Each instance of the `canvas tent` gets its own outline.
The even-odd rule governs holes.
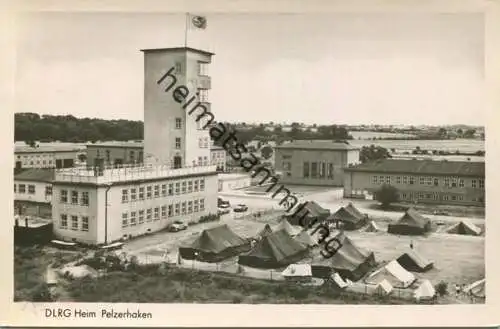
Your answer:
[[[262,230],[257,234],[257,238],[262,238],[262,237],[270,234],[274,231],[271,228],[269,224],[266,224]]]
[[[366,224],[367,219],[367,215],[363,214],[358,209],[357,210],[351,202],[348,205],[337,210],[335,213],[328,217],[329,222],[337,223],[337,227],[341,226],[344,230],[355,230],[360,228]]]
[[[286,266],[302,259],[308,255],[308,249],[304,246],[295,240],[284,230],[280,230],[272,232],[274,233],[264,236],[248,253],[239,256],[238,263],[241,265],[258,268],[278,268]]]
[[[316,245],[317,245],[317,241],[315,241],[307,231],[303,231],[296,236],[294,238],[296,241],[308,247],[312,247]]]
[[[345,288],[349,285],[348,282],[344,281],[341,276],[337,273],[335,273],[331,275],[331,281],[334,285],[340,289],[344,289]]]
[[[362,277],[374,266],[375,262],[374,253],[365,250],[356,245],[342,232],[335,236],[335,238],[340,243],[341,247],[329,258],[323,259],[313,264],[314,270],[319,272],[327,270],[323,267],[329,267],[339,273],[342,278],[351,280],[352,281],[357,281]]]
[[[305,282],[311,281],[312,279],[312,274],[311,265],[309,264],[290,264],[282,273],[283,277],[288,281]]]
[[[452,226],[446,230],[447,233],[465,235],[474,235],[476,236],[481,234],[481,229],[475,225],[471,223],[463,221],[460,222]]]
[[[393,260],[383,267],[376,271],[367,278],[366,282],[370,284],[378,284],[384,280],[387,280],[393,287],[400,288],[406,288],[410,286],[416,279],[414,275],[406,270],[395,260]]]
[[[226,225],[223,225],[209,229],[203,231],[196,240],[187,246],[181,247],[179,249],[179,254],[183,259],[192,260],[194,259],[199,261],[211,263],[220,261],[227,258],[235,256],[250,249],[250,242],[237,235]]]
[[[301,228],[296,226],[294,226],[291,224],[286,220],[281,220],[281,221],[273,230],[273,231],[277,231],[284,230],[288,235],[293,236],[297,235],[301,232]]]
[[[429,270],[433,267],[433,263],[425,258],[417,252],[413,250],[409,250],[401,255],[396,261],[404,268],[409,271],[416,272],[424,272]]]
[[[401,218],[394,224],[390,224],[388,228],[388,233],[407,235],[420,235],[430,231],[431,227],[430,220],[420,214],[413,208],[409,208]]]
[[[381,295],[387,295],[391,293],[393,289],[392,285],[385,279],[378,283],[375,289],[375,293]]]
[[[417,301],[429,299],[431,299],[435,296],[436,292],[434,287],[430,281],[428,280],[424,280],[420,285],[414,292],[414,296]]]
[[[485,279],[481,279],[483,280],[479,280],[471,284],[464,289],[465,291],[473,296],[481,298],[485,298]]]
[[[380,230],[376,223],[373,220],[369,222],[367,226],[364,230],[366,232],[376,232],[380,231]]]
[[[319,223],[325,220],[330,214],[330,210],[322,207],[314,201],[307,201],[295,207],[295,212],[297,212],[295,216],[286,216],[287,220],[293,225],[299,226],[308,227],[310,222],[315,221],[313,222]],[[303,218],[302,223],[300,222]]]

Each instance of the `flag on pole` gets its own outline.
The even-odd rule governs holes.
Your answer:
[[[207,20],[205,16],[196,15],[188,14],[188,16],[189,22],[188,27],[192,29],[206,29],[207,25]]]
[[[189,14],[191,13],[186,13],[185,29],[184,42],[184,46],[187,47],[188,39],[188,30],[205,30],[207,26],[207,20],[205,16],[197,15]]]

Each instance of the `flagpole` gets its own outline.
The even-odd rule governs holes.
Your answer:
[[[185,22],[185,28],[184,43],[184,47],[187,47],[187,39],[188,29],[189,13],[186,13]]]

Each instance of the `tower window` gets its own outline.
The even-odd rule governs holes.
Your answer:
[[[175,148],[177,149],[181,149],[181,138],[177,138],[179,137],[175,138]]]
[[[182,123],[182,119],[180,118],[176,118],[175,121],[175,128],[177,129],[181,129]]]

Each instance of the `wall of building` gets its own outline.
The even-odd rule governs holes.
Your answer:
[[[381,173],[353,172],[346,172],[344,183],[344,197],[356,196],[363,193],[374,194],[382,185],[380,182],[382,177],[384,182],[389,182],[398,189],[402,201],[409,202],[434,203],[447,204],[482,205],[484,200],[485,193],[484,184],[484,179],[479,177],[456,177],[456,187],[445,185],[446,182],[453,183],[453,176],[409,175],[389,175]],[[421,184],[421,178],[424,178],[424,184]],[[437,186],[433,184],[437,178]],[[413,184],[409,183],[413,177]],[[376,182],[374,177],[377,177]]]
[[[70,203],[61,203],[59,199],[54,202],[53,211],[54,219],[57,219],[54,231],[59,238],[69,241],[73,239],[80,242],[92,244],[105,243],[105,232],[107,231],[107,243],[118,240],[125,236],[137,236],[163,229],[177,219],[187,223],[196,221],[204,215],[217,213],[217,196],[214,192],[217,188],[217,175],[200,176],[178,179],[165,179],[152,182],[123,184],[110,187],[107,202],[107,230],[106,227],[106,187],[102,186],[96,187],[85,187],[81,185],[70,186],[66,185],[58,185],[56,189],[59,197],[62,189],[68,190],[68,197],[71,198],[71,191],[78,191],[80,196],[83,191],[89,192],[89,206],[74,205]],[[80,221],[78,230],[73,230],[71,226],[71,216],[78,216],[79,222],[84,215],[89,218],[89,232],[82,231]],[[182,182],[186,182],[186,192],[189,187],[189,182],[193,183],[193,189],[195,180],[204,180],[204,190],[188,193],[182,193]],[[194,201],[198,199],[198,208],[200,199],[204,199],[204,210],[194,212]],[[61,228],[60,221],[62,213],[68,215],[68,229]],[[141,188],[144,188],[144,198],[139,200]],[[144,218],[143,223],[138,222],[142,210]],[[158,208],[159,219],[155,220],[155,208]],[[189,201],[193,202],[192,206],[193,212],[189,213]],[[151,209],[152,219],[148,221],[148,209]],[[169,195],[169,184],[172,184],[173,195]],[[179,194],[176,194],[176,183],[179,183]],[[148,199],[148,187],[151,187],[151,197]],[[158,186],[158,197],[155,196],[155,186]],[[172,207],[173,215],[169,216],[169,206]],[[166,216],[162,216],[162,206],[166,211]],[[122,224],[126,213],[127,225]],[[184,202],[186,207],[186,213],[182,213]],[[131,218],[135,218],[135,225],[131,225]],[[180,213],[176,214],[176,205],[178,205]],[[134,193],[136,200],[131,200]],[[161,186],[165,184],[165,190]]]
[[[41,203],[50,203],[52,198],[52,184],[44,182],[24,181],[18,181],[14,180],[14,199],[17,201],[25,201]],[[30,191],[30,186],[35,190],[32,194]],[[24,186],[24,192],[22,192],[22,186]]]
[[[226,152],[224,149],[220,150],[218,149],[214,149],[216,150],[211,150],[211,155],[210,157],[211,161],[211,165],[216,165],[219,171],[225,172],[226,170]]]
[[[96,165],[96,159],[99,158],[104,159],[104,165],[113,165],[118,161],[116,160],[123,162],[123,164],[139,163],[143,162],[143,146],[131,147],[117,147],[95,146],[87,146],[87,165]]]
[[[14,167],[19,166],[19,161],[22,168],[56,168],[56,160],[73,160],[73,165],[79,162],[78,159],[78,154],[82,153],[79,151],[66,151],[64,152],[37,152],[29,153],[25,152],[19,153],[15,153],[14,160]]]
[[[298,149],[294,150],[286,149],[276,149],[276,160],[275,162],[276,170],[283,173],[281,180],[282,183],[295,184],[315,185],[338,186],[342,186],[344,182],[343,173],[343,168],[347,167],[349,162],[354,163],[357,153],[359,159],[359,151],[355,150],[347,152],[346,150],[306,150]],[[313,178],[311,174],[312,162],[319,163],[325,163],[326,172],[324,177],[319,177],[319,168],[317,177]],[[304,177],[304,162],[309,162],[309,177]],[[328,176],[329,167],[331,163],[333,176]],[[292,167],[288,167],[288,162]]]
[[[225,178],[223,174],[219,174],[218,185],[218,191],[229,191],[233,190],[240,189],[251,186],[251,177],[247,175],[238,175],[238,177]]]

